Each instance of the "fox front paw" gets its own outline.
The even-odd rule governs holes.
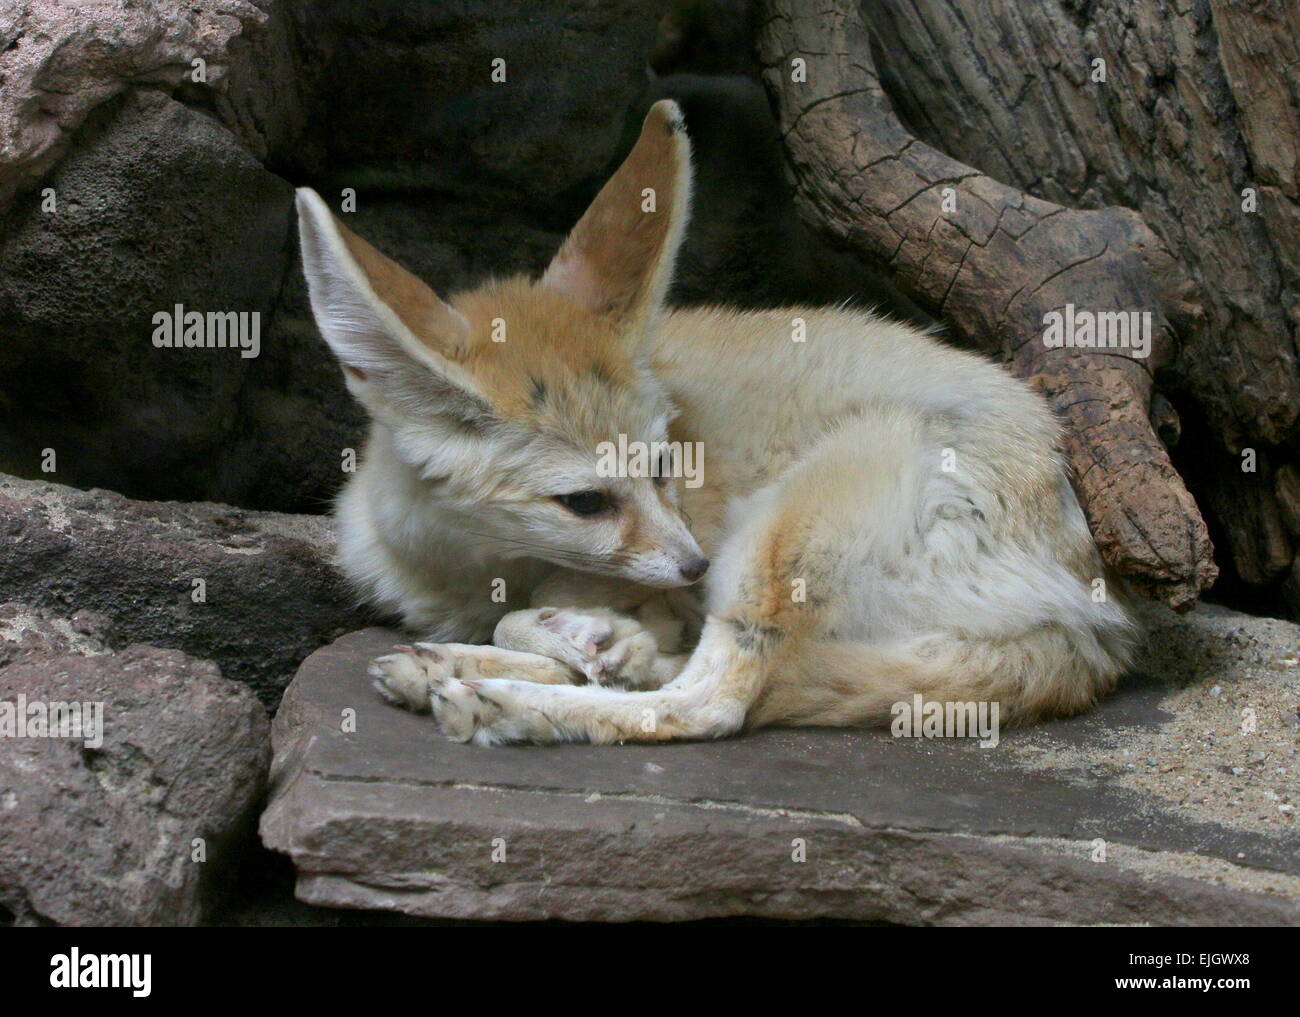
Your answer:
[[[482,744],[494,744],[497,740],[492,734],[495,725],[499,723],[505,711],[503,705],[481,691],[479,682],[464,682],[452,677],[431,683],[429,690],[429,707],[440,733],[450,739],[463,743],[472,741]]]
[[[432,714],[440,733],[461,743],[475,740],[486,743],[493,741],[489,734],[494,724],[502,719],[504,711],[501,705],[479,690],[480,682],[466,682],[455,677],[455,654],[449,647],[436,644],[419,643],[412,646],[397,646],[396,652],[376,659],[368,669],[375,687],[387,701],[415,712]]]
[[[420,713],[429,712],[429,690],[434,682],[454,673],[454,663],[449,653],[433,644],[416,644],[416,646],[400,645],[395,647],[396,652],[375,659],[367,669],[374,687],[387,702]]]
[[[608,646],[613,637],[613,627],[608,619],[597,614],[548,607],[510,612],[496,626],[493,643],[500,648],[545,656],[566,666],[591,681],[602,648]]]
[[[654,637],[635,620],[600,609],[560,609],[547,607],[510,613],[498,625],[494,639],[496,646],[541,655],[563,663],[592,684],[640,687],[651,679],[657,647]]]
[[[617,642],[607,650],[599,654],[593,673],[589,675],[589,680],[602,685],[622,686],[631,689],[641,689],[657,687],[654,677],[654,665],[658,652],[657,642],[649,632],[641,631]]]

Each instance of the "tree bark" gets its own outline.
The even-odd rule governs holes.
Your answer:
[[[793,0],[767,0],[759,41],[764,78],[776,105],[800,209],[819,228],[842,245],[888,263],[907,293],[946,322],[957,340],[1004,358],[1015,372],[1040,388],[1065,422],[1065,451],[1075,469],[1081,499],[1106,561],[1140,592],[1179,608],[1188,605],[1217,575],[1207,527],[1149,420],[1154,371],[1173,363],[1178,353],[1172,323],[1184,326],[1204,314],[1198,289],[1141,216],[1126,208],[1072,209],[1032,196],[956,160],[914,136],[897,118],[878,78],[866,28],[853,2],[809,5]],[[1099,311],[1150,311],[1153,323],[1151,356],[1139,360],[1119,350],[1048,348],[1044,340],[1044,316],[1068,305]],[[1176,421],[1166,403],[1160,414],[1176,434]]]

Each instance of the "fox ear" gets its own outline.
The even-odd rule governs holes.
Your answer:
[[[661,100],[650,108],[637,143],[614,176],[607,182],[560,249],[541,280],[542,285],[564,291],[592,309],[615,318],[621,328],[631,331],[643,329],[659,309],[671,278],[673,266],[689,214],[691,182],[690,146],[680,108],[670,100]]]
[[[466,354],[469,338],[468,324],[461,314],[441,300],[427,285],[339,223],[316,192],[303,187],[296,192],[303,263],[314,316],[321,333],[341,363],[350,392],[375,416],[382,418],[394,409],[414,414],[443,413],[471,420],[490,413],[490,405],[457,361]]]

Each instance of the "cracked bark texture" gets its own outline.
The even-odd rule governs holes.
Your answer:
[[[1289,0],[1213,0],[1175,5],[1103,0],[1022,5],[994,0],[884,0],[863,7],[882,78],[900,116],[918,137],[1006,182],[1071,207],[1127,206],[1139,212],[1198,290],[1203,312],[1177,320],[1181,350],[1162,383],[1206,440],[1175,452],[1175,459],[1221,535],[1234,577],[1267,591],[1282,586],[1294,612],[1300,611],[1300,571],[1294,564],[1300,528],[1285,512],[1274,489],[1274,475],[1297,461],[1300,444],[1300,6]],[[1104,60],[1108,80],[1094,84],[1087,74],[1095,60]],[[1243,453],[1254,459],[1254,469],[1243,468]]]
[[[1192,602],[1217,576],[1206,524],[1149,420],[1154,372],[1177,362],[1175,328],[1205,316],[1196,284],[1138,213],[1125,207],[1070,208],[1001,182],[920,139],[896,115],[875,67],[869,27],[853,3],[814,7],[794,0],[768,0],[758,40],[764,78],[775,101],[801,211],[840,244],[888,262],[900,284],[925,307],[943,319],[956,340],[1001,357],[1045,394],[1065,423],[1065,450],[1075,469],[1081,498],[1105,560],[1139,592],[1181,608]],[[1097,311],[1134,310],[1153,313],[1151,357],[1139,360],[1117,351],[1045,348],[1043,316],[1068,304]],[[921,36],[943,53],[967,44],[954,38],[933,39],[934,8],[950,11],[963,3],[906,3],[914,22],[895,31],[911,40]],[[805,61],[805,80],[797,81],[795,58]],[[869,8],[881,19],[887,3]]]

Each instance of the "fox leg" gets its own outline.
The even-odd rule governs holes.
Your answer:
[[[514,651],[492,646],[418,643],[413,646],[399,646],[394,653],[377,658],[369,667],[374,686],[387,701],[417,712],[427,712],[430,707],[430,692],[433,685],[448,678],[474,681],[509,675],[513,680],[543,684],[572,684],[576,676],[567,666],[547,656]]]
[[[600,744],[620,742],[722,737],[738,730],[763,678],[763,651],[732,623],[721,619],[708,621],[701,643],[677,678],[662,688],[647,692],[631,692],[592,685],[580,686],[545,685],[503,678],[464,681],[456,676],[453,658],[444,653],[440,662],[428,662],[420,669],[430,708],[443,734],[454,739],[484,745],[529,742],[587,741]],[[393,680],[385,675],[381,680],[387,685]]]
[[[375,687],[388,702],[422,713],[430,709],[430,687],[446,680],[475,681],[509,676],[511,680],[548,685],[570,685],[584,681],[642,689],[656,689],[674,679],[688,660],[685,654],[661,653],[655,636],[635,619],[602,609],[580,611],[548,608],[511,612],[497,626],[494,645],[416,643],[374,660],[369,669]]]

